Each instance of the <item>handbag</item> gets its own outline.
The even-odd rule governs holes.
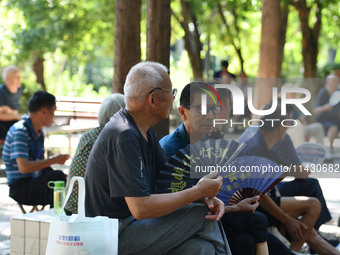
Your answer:
[[[85,255],[90,254],[113,255],[118,255],[118,219],[114,219],[102,216],[92,217],[85,217],[85,183],[82,177],[73,176],[70,182],[70,185],[62,208],[62,212],[71,194],[75,181],[77,181],[79,186],[78,203],[78,214],[72,214],[71,216],[59,215],[51,221],[46,251],[46,255],[73,255],[78,254]]]

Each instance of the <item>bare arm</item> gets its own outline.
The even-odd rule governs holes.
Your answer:
[[[323,106],[319,106],[315,108],[314,108],[313,112],[314,114],[318,114],[318,115],[328,111],[330,111],[334,108],[333,107],[332,105],[328,103],[329,104],[321,105]]]
[[[166,215],[186,205],[199,200],[206,197],[215,197],[217,194],[222,184],[222,177],[218,177],[217,179],[213,179],[212,174],[202,178],[194,187],[178,192],[174,193],[160,194],[153,194],[147,197],[125,197],[126,202],[132,215],[137,219],[141,219],[159,217]]]
[[[1,106],[0,107],[0,120],[4,121],[19,120],[21,119],[21,116],[19,115],[17,110],[14,110],[9,107],[5,105]]]
[[[48,159],[41,160],[31,161],[25,158],[17,158],[16,160],[20,173],[24,174],[33,172],[38,171],[53,164],[64,164],[65,162],[69,157],[69,155],[63,154],[59,154],[53,156]]]

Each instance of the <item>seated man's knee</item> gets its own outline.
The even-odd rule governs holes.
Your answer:
[[[322,189],[321,188],[318,180],[314,178],[306,178],[308,179],[304,180],[305,184],[306,182],[310,188],[315,188],[313,189],[317,188],[320,189],[318,188]]]
[[[56,171],[52,171],[51,174],[51,180],[56,181],[66,181],[66,177],[64,173],[60,170],[54,170]]]
[[[206,205],[197,203],[193,203],[186,206],[186,207],[189,212],[190,215],[193,219],[194,220],[195,218],[204,219],[208,212],[208,209]]]
[[[268,224],[268,220],[266,216],[263,213],[255,211],[251,216],[249,222],[250,226],[252,227],[263,226],[263,228],[267,229]]]
[[[210,255],[215,255],[215,248],[212,242],[196,237],[192,237],[183,243],[179,246],[172,250],[169,254],[195,254],[201,255],[205,254]]]
[[[310,209],[316,214],[319,215],[321,210],[321,205],[320,201],[316,198],[310,197],[312,198],[309,198],[310,205]]]
[[[250,235],[246,233],[237,233],[236,235],[232,236],[231,237],[229,241],[230,248],[233,255],[255,255],[256,253],[256,243],[252,235]]]

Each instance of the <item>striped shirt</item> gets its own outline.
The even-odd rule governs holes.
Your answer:
[[[16,160],[18,158],[24,158],[30,160],[37,160],[37,158],[42,159],[44,158],[44,137],[42,132],[40,138],[32,128],[32,137],[31,137],[28,124],[23,124],[31,122],[28,116],[24,116],[21,120],[14,124],[8,131],[3,149],[2,157],[6,167],[7,181],[8,185],[9,185],[23,178],[33,177],[32,173],[23,174],[19,172],[18,166]],[[40,147],[40,153],[38,152]]]

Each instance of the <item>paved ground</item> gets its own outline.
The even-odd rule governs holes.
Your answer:
[[[4,174],[3,165],[0,165],[0,234],[0,255],[9,255],[10,239],[10,217],[17,215],[22,213],[15,201],[8,197],[8,187],[6,183],[6,179]],[[311,177],[317,177],[323,190],[327,203],[332,215],[333,220],[326,225],[323,225],[320,229],[320,231],[329,235],[335,236],[340,239],[340,229],[337,225],[340,214],[340,197],[339,193],[340,181],[340,172],[338,175],[334,175],[333,178],[320,178],[316,175],[312,175]],[[339,142],[335,144],[336,148],[335,154],[336,158],[331,162],[327,162],[333,164],[340,164],[340,140],[337,141]],[[78,137],[76,137],[72,140],[72,144],[76,147]],[[62,144],[67,144],[67,140],[59,139]],[[57,167],[60,169],[60,166]],[[68,164],[71,162],[67,162]]]

